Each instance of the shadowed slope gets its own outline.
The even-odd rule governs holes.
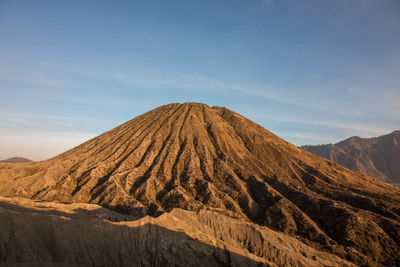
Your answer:
[[[298,148],[283,140],[238,114],[225,108],[211,108],[204,104],[187,103],[168,105],[155,109],[50,160],[17,166],[5,165],[0,167],[0,191],[2,195],[12,196],[16,195],[38,199],[95,203],[138,216],[158,215],[176,208],[196,211],[203,208],[211,209],[230,216],[268,226],[299,238],[313,247],[329,251],[359,264],[372,265],[398,258],[400,253],[400,191],[395,187],[347,169]]]

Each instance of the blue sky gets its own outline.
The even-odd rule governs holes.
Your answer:
[[[396,0],[304,0],[294,1],[290,0],[162,1],[39,1],[2,0],[0,6],[0,159],[15,156],[25,156],[35,160],[41,160],[60,153],[155,107],[172,102],[202,102],[210,105],[225,106],[246,116],[281,137],[297,145],[335,142],[354,135],[365,137],[381,135],[400,128],[400,2]]]

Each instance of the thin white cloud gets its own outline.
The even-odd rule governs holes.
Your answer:
[[[295,144],[299,143],[295,141],[299,140],[304,143],[305,140],[311,144],[317,144],[315,143],[321,144],[325,144],[331,142],[334,138],[331,136],[321,135],[314,133],[303,132],[291,131],[279,131],[275,133],[280,137],[286,140]]]
[[[54,65],[42,62],[38,64],[41,68],[56,72],[63,77],[62,84],[67,87],[90,91],[97,90],[105,85],[111,86],[118,91],[131,90],[131,88],[149,88],[159,91],[174,89],[189,90],[200,92],[218,91],[224,93],[236,92],[246,95],[310,110],[321,111],[327,114],[348,115],[349,113],[360,118],[373,116],[395,116],[393,113],[399,94],[389,93],[395,97],[386,97],[388,90],[374,90],[366,93],[366,88],[361,89],[345,83],[331,84],[326,84],[326,90],[299,88],[281,88],[263,83],[244,81],[240,82],[234,81],[228,81],[221,79],[202,75],[171,70],[147,68],[130,64],[119,64],[114,62],[84,63],[77,65]],[[345,95],[340,98],[326,96],[327,91],[340,92],[348,91],[349,95]]]
[[[307,124],[308,125],[324,126],[334,128],[339,128],[349,130],[356,132],[360,132],[369,133],[373,135],[377,135],[386,134],[396,129],[379,127],[369,125],[365,125],[354,123],[347,123],[334,121],[324,120],[301,118],[296,117],[274,116],[270,116],[263,114],[253,114],[252,117],[258,119],[263,119],[282,122],[291,123]]]
[[[196,74],[169,70],[148,70],[130,65],[116,65],[112,63],[113,71],[109,71],[110,68],[102,68],[98,66],[110,66],[107,64],[89,64],[83,67],[75,66],[57,66],[44,63],[40,63],[41,67],[52,69],[63,72],[67,76],[72,76],[65,80],[65,85],[74,88],[80,88],[88,90],[93,89],[93,85],[100,83],[107,82],[107,84],[113,84],[115,88],[122,90],[121,85],[125,88],[133,87],[144,88],[149,88],[161,90],[171,89],[169,88],[178,89],[200,91],[218,91],[227,92],[236,91],[248,95],[258,97],[269,100],[294,104],[303,105],[297,101],[286,97],[282,94],[282,89],[263,84],[242,84],[232,81],[227,81]],[[78,78],[83,77],[87,80],[91,81],[92,85],[88,84],[83,84]]]
[[[315,90],[300,88],[281,88],[264,83],[228,81],[221,79],[197,74],[168,70],[158,70],[142,68],[130,65],[112,65],[114,71],[109,71],[110,68],[105,69],[100,67],[109,64],[90,64],[83,67],[53,66],[63,72],[82,77],[91,82],[93,84],[84,84],[78,79],[70,79],[66,84],[72,88],[81,88],[87,90],[94,90],[97,84],[112,84],[116,90],[129,90],[133,87],[140,88],[150,88],[159,91],[174,89],[199,92],[209,92],[216,91],[228,94],[232,92],[236,92],[249,96],[285,104],[292,106],[323,112],[327,114],[346,115],[351,114],[359,118],[368,117],[372,114],[378,117],[383,115],[392,116],[393,111],[398,99],[398,94],[391,92],[390,97],[385,96],[389,93],[382,94],[374,91],[368,93],[369,98],[364,96],[365,90],[356,89],[350,86],[353,95],[347,97],[343,97],[342,101],[335,98],[326,96],[326,91]],[[326,84],[327,88],[331,88],[331,91],[341,91],[337,86],[345,86],[345,84],[337,85],[332,85]],[[359,93],[356,106],[354,98]]]

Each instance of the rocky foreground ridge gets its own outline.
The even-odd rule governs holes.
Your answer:
[[[399,188],[341,166],[303,150],[283,140],[251,121],[228,109],[195,103],[165,105],[153,110],[60,155],[46,161],[14,165],[0,164],[0,195],[8,197],[24,197],[36,200],[57,201],[69,203],[94,203],[118,212],[139,218],[149,215],[160,218],[176,215],[178,209],[192,212],[178,211],[197,218],[203,213],[248,225],[255,235],[249,235],[246,242],[256,242],[258,227],[275,230],[285,237],[295,238],[301,243],[292,243],[310,247],[317,251],[331,254],[358,265],[373,266],[396,263],[400,257],[400,192]],[[282,264],[260,254],[255,254],[269,264]],[[250,246],[246,249],[250,254],[254,249]]]
[[[131,217],[122,215],[93,204],[67,204],[36,201],[20,198],[0,198],[0,260],[8,266],[19,266],[18,262],[28,262],[44,266],[244,266],[356,266],[332,254],[318,251],[296,239],[270,229],[227,217],[218,212],[203,210],[194,212],[175,209],[156,218],[147,216],[139,220],[131,221]]]

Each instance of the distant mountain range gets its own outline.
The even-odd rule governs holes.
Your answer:
[[[10,158],[5,160],[0,160],[0,163],[21,163],[32,162],[32,161],[26,158],[22,157],[12,157],[14,158]]]
[[[302,148],[308,151],[340,164],[348,168],[368,175],[394,184],[400,184],[400,131],[398,130],[389,134],[372,138],[362,138],[355,136],[335,144],[331,144],[311,146],[303,146]]]

